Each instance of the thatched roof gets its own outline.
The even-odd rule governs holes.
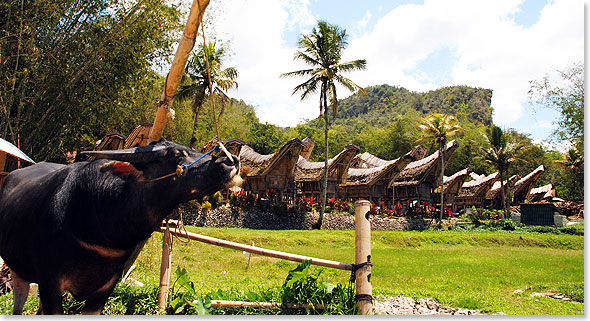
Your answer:
[[[463,183],[459,193],[458,197],[464,198],[473,197],[481,197],[485,196],[488,191],[494,183],[500,176],[498,172],[496,172],[478,179]]]
[[[501,196],[501,181],[497,180],[488,192],[486,196],[487,199],[493,199]],[[504,181],[504,187],[506,193],[509,189],[507,188],[512,188],[512,187],[516,181],[518,181],[521,177],[517,174],[512,176],[508,179],[509,180]]]
[[[544,166],[541,165],[524,177],[519,180],[515,183],[512,191],[513,195],[521,193],[527,193],[534,184],[545,170]]]
[[[123,149],[125,142],[126,138],[125,136],[120,134],[121,133],[109,133],[104,136],[99,142],[96,147],[95,150],[116,150]]]
[[[543,186],[531,189],[528,200],[530,202],[540,202],[538,201],[544,200],[548,201],[552,199],[556,195],[556,191],[552,184],[548,184]]]
[[[154,124],[148,123],[144,123],[139,125],[133,129],[133,131],[129,134],[125,140],[124,149],[130,148],[138,146],[143,146],[149,144],[149,134],[153,125]]]
[[[296,138],[288,141],[278,149],[275,153],[266,155],[259,154],[246,144],[242,146],[239,157],[242,168],[249,168],[246,172],[248,176],[266,175],[273,167],[277,163],[284,157],[293,158],[298,158],[304,146],[303,142]]]
[[[316,144],[316,142],[311,139],[312,138],[306,137],[301,141],[303,142],[305,146],[301,154],[301,155],[303,158],[308,160],[310,157]]]
[[[295,169],[295,181],[317,181],[323,177],[325,162],[311,162],[302,156],[300,155]],[[339,174],[336,172],[338,166],[343,166],[340,176],[346,175],[351,159],[360,151],[358,146],[350,144],[345,147],[338,155],[328,160],[328,177]],[[342,176],[337,178],[342,179]]]
[[[221,142],[228,151],[230,153],[234,155],[239,155],[242,146],[246,143],[236,138],[232,138]],[[214,137],[205,144],[200,150],[201,153],[206,153],[218,146],[218,141],[217,137]],[[214,151],[210,154],[217,157],[226,155],[221,151]]]
[[[398,186],[417,185],[424,181],[428,176],[431,181],[435,179],[438,175],[428,175],[440,168],[437,167],[440,167],[439,151],[438,150],[427,157],[417,161],[413,161],[404,168],[396,179],[395,178],[394,186]],[[445,163],[447,163],[455,150],[457,149],[459,145],[457,141],[453,140],[446,145],[443,152]]]
[[[472,172],[468,175],[473,179],[471,180],[477,180],[485,177],[485,175],[481,174],[481,175],[474,172]]]
[[[354,157],[350,164],[350,168],[368,168],[384,166],[389,164],[395,160],[384,160],[367,152],[365,152]],[[427,149],[421,145],[416,145],[412,151],[412,155],[415,161],[423,159]]]
[[[468,176],[472,171],[470,168],[466,168],[461,170],[449,177],[443,175],[443,181],[444,193],[448,193],[452,190],[458,192],[461,188]],[[440,193],[440,186],[436,188],[435,193]]]
[[[380,166],[367,168],[349,168],[347,177],[344,186],[361,185],[371,185],[376,183],[377,181],[384,180],[388,183],[395,178],[404,167],[414,159],[413,151],[410,152],[397,159],[388,161],[384,161],[384,164]]]

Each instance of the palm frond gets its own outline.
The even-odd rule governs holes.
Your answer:
[[[312,76],[315,69],[306,69],[302,70],[284,73],[279,76],[282,78],[299,76]]]

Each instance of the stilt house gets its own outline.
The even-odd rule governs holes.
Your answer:
[[[321,196],[324,173],[325,162],[311,162],[303,156],[299,156],[297,164],[295,168],[295,181],[297,185],[297,194],[300,195],[317,197]],[[359,151],[359,147],[351,144],[345,147],[338,155],[328,160],[328,175],[327,198],[335,197],[339,192],[339,185],[345,182],[346,180],[350,162]],[[302,153],[308,157],[312,154],[308,144],[307,144]]]
[[[439,150],[420,160],[412,162],[406,166],[392,183],[394,188],[395,202],[410,202],[416,200],[419,204],[421,200],[431,202],[435,187],[440,174],[441,169]],[[443,155],[446,165],[450,158],[459,145],[457,141],[453,140],[447,144],[443,150]]]
[[[517,205],[526,201],[528,197],[530,192],[538,179],[544,173],[545,169],[543,165],[541,165],[527,175],[516,182],[512,190],[513,200],[513,204]]]
[[[479,175],[472,175],[472,177],[477,177],[477,179],[464,183],[453,205],[453,210],[456,210],[460,208],[466,208],[474,206],[480,208],[484,206],[487,194],[493,185],[499,178],[500,174],[496,172],[487,176]]]

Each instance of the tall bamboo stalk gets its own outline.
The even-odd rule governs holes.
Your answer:
[[[189,16],[184,30],[182,39],[180,41],[169,72],[167,76],[166,81],[156,115],[153,126],[150,132],[149,137],[151,141],[158,140],[162,134],[170,113],[170,107],[174,96],[177,90],[190,54],[195,45],[198,29],[202,21],[205,10],[211,0],[193,0]]]

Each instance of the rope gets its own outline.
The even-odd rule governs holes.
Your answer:
[[[152,179],[143,181],[147,183],[148,183],[156,181],[172,176],[176,175],[180,177],[184,174],[185,170],[196,163],[203,158],[214,151],[219,151],[220,147],[218,146],[213,149],[212,149],[191,163],[187,165],[188,164],[177,165],[176,171],[171,173]]]
[[[175,228],[175,233],[182,234],[185,236],[186,240],[184,240],[179,236],[176,234],[174,234],[175,238],[180,242],[186,244],[190,243],[191,240],[188,236],[188,232],[183,222],[182,213],[179,207],[176,208],[176,209],[179,215],[179,217],[177,225]],[[182,230],[183,231],[185,232],[183,234]]]

